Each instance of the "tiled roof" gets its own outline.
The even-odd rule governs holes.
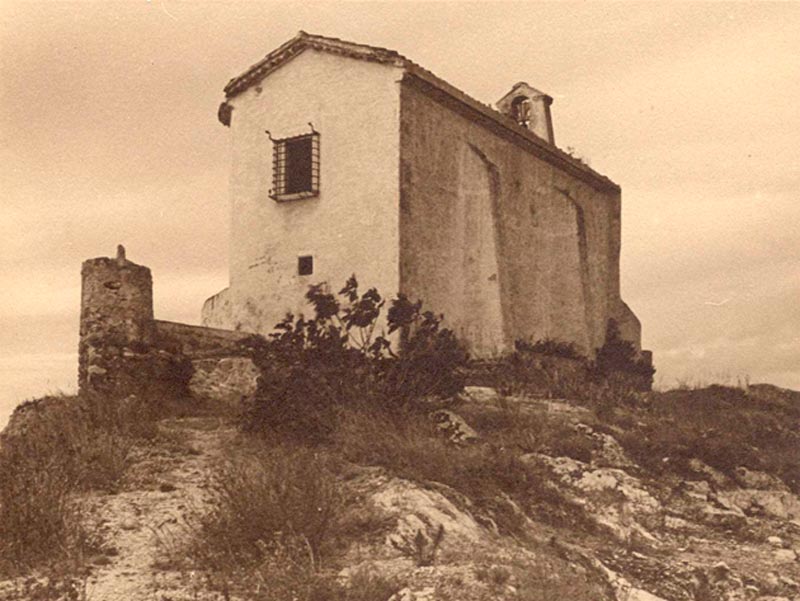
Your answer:
[[[407,75],[419,79],[447,95],[475,110],[495,124],[523,139],[545,160],[574,174],[602,189],[619,190],[619,186],[611,180],[592,169],[582,162],[545,141],[509,117],[480,102],[394,50],[355,43],[335,38],[311,34],[301,31],[296,36],[271,52],[240,75],[231,79],[224,89],[227,99],[231,99],[261,81],[270,73],[308,48],[316,50],[399,67],[404,69]]]

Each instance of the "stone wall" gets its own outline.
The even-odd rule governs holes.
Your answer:
[[[153,320],[153,339],[156,345],[164,349],[179,353],[192,359],[216,356],[246,356],[249,350],[246,342],[253,337],[251,333],[199,326],[160,320]]]
[[[546,159],[538,145],[482,117],[471,108],[413,78],[405,78],[401,88],[400,245],[400,291],[413,298],[423,298],[468,343],[474,356],[490,357],[512,349],[515,340],[554,339],[574,344],[589,357],[604,343],[609,318],[617,321],[624,336],[639,349],[639,323],[620,298],[619,279],[620,233],[620,188],[601,177],[581,177],[579,168],[569,169]]]
[[[199,398],[230,402],[251,396],[255,389],[257,370],[247,355],[251,351],[247,343],[253,334],[191,325],[153,319],[152,275],[148,268],[126,260],[124,248],[119,246],[116,258],[102,257],[85,261],[82,267],[82,288],[79,351],[79,393],[84,394],[101,394],[112,397],[126,396],[132,394],[153,398],[192,395]]]
[[[235,315],[230,288],[226,288],[208,299],[204,302],[201,313],[201,321],[204,326],[215,328],[226,328],[235,327],[234,314]]]
[[[260,372],[250,358],[255,340],[251,333],[211,328],[153,319],[152,277],[149,268],[127,261],[123,247],[119,247],[117,258],[98,258],[85,261],[82,268],[82,295],[79,352],[79,389],[81,394],[97,393],[112,396],[142,395],[151,398],[189,395],[197,399],[212,400],[234,405],[254,396]],[[544,371],[572,375],[586,369],[581,362],[547,356],[536,357],[532,367]],[[495,386],[492,363],[473,366],[471,379]],[[486,265],[474,267],[479,273]],[[490,310],[482,314],[492,317]]]
[[[260,372],[250,358],[240,357],[224,357],[220,358],[197,359],[192,362],[193,372],[189,387],[191,393],[195,398],[223,402],[233,406],[244,401],[251,399],[255,393],[257,385],[257,379]]]
[[[138,363],[148,354],[153,332],[152,276],[148,268],[128,261],[125,256],[124,248],[119,246],[116,258],[98,258],[85,261],[82,266],[82,283],[79,352],[79,388],[82,392],[93,391],[112,393],[126,380],[130,379],[133,364]]]

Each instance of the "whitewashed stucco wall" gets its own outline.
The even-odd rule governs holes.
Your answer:
[[[335,293],[354,272],[363,290],[374,286],[387,297],[399,290],[399,214],[399,68],[341,57],[308,49],[266,77],[265,81],[228,101],[233,107],[231,126],[232,158],[230,181],[231,214],[230,281],[224,303],[207,302],[203,312],[203,324],[268,333],[287,311],[309,313],[304,297],[309,284],[327,281]],[[269,130],[276,139],[310,132],[309,121],[320,134],[320,195],[314,198],[277,203],[268,196],[272,183],[272,143],[264,130]],[[314,256],[314,275],[300,277],[297,272],[298,255]]]

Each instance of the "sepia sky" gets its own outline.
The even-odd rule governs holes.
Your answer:
[[[151,1],[18,3],[1,1],[0,14],[0,377],[19,399],[41,393],[45,382],[52,388],[75,386],[80,264],[86,258],[113,254],[117,242],[126,244],[129,259],[152,267],[157,317],[197,324],[203,300],[227,285],[228,195],[228,131],[215,118],[226,82],[301,30],[395,49],[483,102],[494,102],[519,80],[552,94],[555,139],[620,184],[623,191],[622,295],[643,322],[643,344],[654,351],[658,383],[735,381],[737,377],[800,388],[800,4],[456,3],[313,3],[295,4]]]

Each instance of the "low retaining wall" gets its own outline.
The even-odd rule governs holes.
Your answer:
[[[234,405],[252,399],[256,391],[259,370],[249,358],[238,357],[199,359],[192,361],[193,374],[189,384],[189,390],[194,398],[216,401]]]
[[[159,320],[154,320],[154,342],[159,348],[180,353],[190,358],[199,358],[229,356],[243,356],[248,354],[249,346],[245,343],[253,338],[253,334],[243,332],[198,326]]]

